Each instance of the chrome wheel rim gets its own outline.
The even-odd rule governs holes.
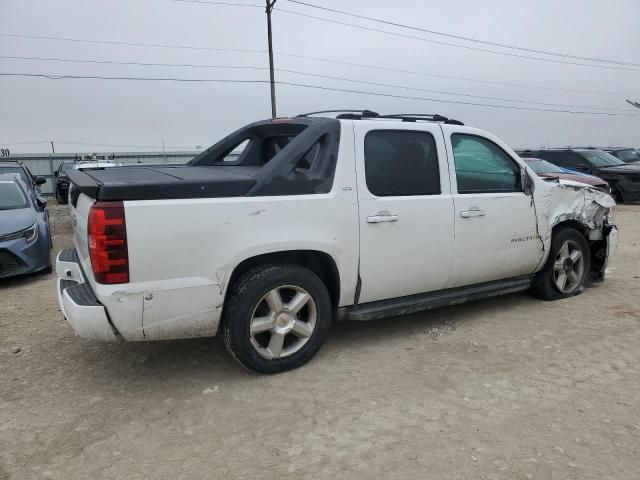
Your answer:
[[[553,278],[556,288],[562,293],[566,294],[575,292],[582,282],[584,271],[584,260],[582,251],[578,243],[572,240],[566,240],[562,245],[556,257],[553,268]]]
[[[268,359],[284,358],[297,352],[308,342],[315,330],[317,318],[317,310],[315,302],[309,292],[298,286],[284,285],[273,289],[266,293],[257,305],[253,312],[250,323],[250,341],[253,347],[261,357]]]

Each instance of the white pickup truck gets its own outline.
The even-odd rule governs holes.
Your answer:
[[[267,374],[299,367],[317,353],[333,320],[367,320],[419,311],[529,289],[542,299],[558,299],[581,293],[586,281],[603,281],[605,269],[617,247],[618,232],[611,219],[612,197],[588,186],[540,179],[509,147],[493,135],[438,115],[381,115],[366,111],[322,113],[258,122],[242,128],[198,155],[188,165],[116,167],[71,172],[70,206],[76,248],[62,251],[57,257],[58,295],[61,311],[78,335],[91,339],[139,341],[214,336],[220,329],[230,352],[244,366]]]

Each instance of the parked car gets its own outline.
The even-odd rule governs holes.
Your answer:
[[[613,155],[619,159],[626,163],[633,163],[640,162],[640,153],[637,149],[633,148],[603,148],[603,150]]]
[[[50,254],[51,240],[48,213],[45,202],[37,197],[33,188],[23,180],[20,174],[0,174],[0,278],[43,271],[50,273],[52,268]]]
[[[542,159],[534,158],[523,158],[527,164],[536,174],[542,178],[551,179],[561,179],[584,183],[600,190],[606,193],[610,193],[610,188],[607,182],[597,177],[583,173],[573,171],[559,167]]]
[[[89,161],[69,162],[64,162],[60,164],[58,168],[54,173],[56,180],[56,191],[55,189],[56,200],[61,204],[66,204],[68,200],[68,193],[69,185],[68,172],[74,169],[95,168],[106,168],[119,165],[117,163],[107,160],[87,160]]]
[[[548,149],[536,151],[528,150],[519,152],[521,156],[526,157],[543,159],[560,167],[600,177],[610,185],[612,193],[618,202],[624,202],[640,200],[640,164],[628,164],[608,153],[601,150],[591,149],[579,149]]]
[[[55,190],[55,194],[57,202],[61,204],[67,204],[67,199],[69,186],[68,171],[74,168],[74,163],[70,162],[62,162],[58,167],[58,169],[54,172],[54,176],[56,181]]]
[[[618,231],[611,223],[610,209],[615,204],[611,196],[580,183],[564,185],[542,180],[503,142],[489,133],[440,116],[406,115],[383,116],[367,111],[328,118],[310,114],[294,118],[260,121],[239,129],[182,166],[133,166],[71,171],[70,207],[76,248],[61,251],[57,259],[59,305],[63,314],[79,336],[96,339],[139,341],[214,336],[220,329],[230,353],[245,367],[270,374],[301,366],[317,352],[328,333],[332,319],[367,320],[410,313],[528,289],[543,299],[554,300],[582,293],[587,278],[603,281],[605,268],[617,249]],[[228,161],[228,154],[244,142],[248,143],[238,157]]]
[[[46,178],[41,176],[33,176],[31,172],[23,162],[19,161],[0,161],[0,174],[9,174],[14,173],[19,174],[27,186],[35,191],[38,197],[43,199],[40,186],[46,183]]]

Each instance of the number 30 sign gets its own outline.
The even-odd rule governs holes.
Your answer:
[[[10,157],[10,150],[5,148],[0,148],[0,158]]]

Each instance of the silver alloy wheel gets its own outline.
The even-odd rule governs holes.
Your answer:
[[[562,245],[556,257],[553,268],[553,280],[557,289],[562,293],[569,294],[574,292],[581,284],[584,272],[584,261],[582,251],[578,243],[572,240],[566,240]]]
[[[312,296],[304,289],[297,286],[285,285],[271,290],[263,297],[254,310],[250,323],[250,342],[260,356],[269,359],[283,358],[297,352],[305,345],[312,335],[315,329],[317,317],[317,308]]]

